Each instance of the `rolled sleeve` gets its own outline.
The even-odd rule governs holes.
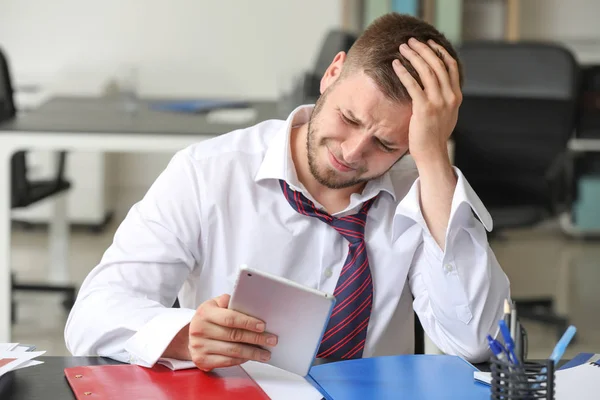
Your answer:
[[[509,298],[509,282],[497,261],[488,243],[486,230],[492,230],[492,218],[461,172],[454,167],[457,178],[446,235],[445,249],[442,250],[430,233],[420,209],[419,184],[418,178],[398,208],[398,212],[408,217],[420,225],[422,229],[422,241],[416,250],[409,274],[409,282],[414,298],[413,306],[426,332],[443,352],[463,356],[473,362],[483,361],[489,358],[486,334],[497,336],[497,321],[501,318],[504,299]]]

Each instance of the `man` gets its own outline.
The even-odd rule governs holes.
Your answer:
[[[203,370],[269,359],[269,352],[254,345],[276,346],[277,341],[263,321],[226,309],[240,264],[247,264],[335,295],[345,306],[327,328],[317,357],[352,358],[413,352],[413,308],[428,335],[442,351],[476,362],[488,359],[486,334],[496,335],[504,299],[509,298],[509,283],[489,247],[484,227],[491,229],[491,218],[459,170],[448,161],[447,141],[456,123],[461,99],[461,68],[451,44],[430,25],[409,16],[389,14],[373,22],[347,54],[339,52],[321,79],[321,96],[314,106],[299,106],[286,121],[268,121],[180,150],[139,203],[134,205],[117,231],[112,245],[84,282],[65,329],[66,346],[75,355],[95,354],[150,367],[161,357],[191,360]],[[180,308],[170,308],[179,294]]]

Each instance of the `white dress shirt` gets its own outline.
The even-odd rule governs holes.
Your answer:
[[[206,300],[232,291],[239,266],[244,264],[276,274],[328,293],[333,293],[348,250],[347,241],[331,227],[317,219],[298,214],[285,199],[279,183],[281,179],[319,205],[298,180],[292,160],[289,140],[291,127],[308,121],[313,106],[300,106],[285,120],[270,120],[193,145],[178,152],[141,201],[134,205],[116,232],[114,241],[83,283],[65,328],[66,346],[73,355],[98,355],[150,367],[157,361],[176,333],[190,321],[197,307]],[[356,213],[363,202],[379,194],[380,198],[369,211],[365,234],[374,287],[374,298],[363,357],[409,353],[414,351],[413,308],[418,315],[427,334],[443,352],[458,355],[475,362],[489,358],[486,334],[497,335],[497,322],[502,316],[503,302],[509,295],[509,282],[489,247],[484,226],[491,230],[492,222],[489,214],[459,170],[446,237],[446,248],[443,252],[429,232],[420,209],[418,175],[414,163],[407,159],[378,179],[368,183],[362,194],[352,195],[348,207],[334,217]],[[170,308],[178,296],[181,309]]]

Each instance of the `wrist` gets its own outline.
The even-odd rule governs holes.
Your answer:
[[[442,170],[452,170],[452,166],[447,149],[446,147],[442,150],[437,150],[431,149],[426,152],[410,153],[421,175],[430,171],[433,173],[438,173]]]
[[[167,358],[171,358],[181,360],[191,360],[191,356],[189,350],[189,323],[179,331],[169,344],[163,353],[161,357]]]

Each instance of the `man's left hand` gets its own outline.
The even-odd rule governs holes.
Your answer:
[[[462,95],[460,87],[458,64],[443,47],[431,40],[426,44],[412,38],[407,43],[400,46],[400,54],[408,60],[418,73],[424,88],[417,82],[398,60],[394,60],[393,67],[400,80],[405,87],[412,100],[412,115],[409,127],[409,150],[412,157],[417,162],[435,157],[447,155],[447,142],[457,122],[459,107],[462,101]],[[435,53],[441,54],[442,59]]]

